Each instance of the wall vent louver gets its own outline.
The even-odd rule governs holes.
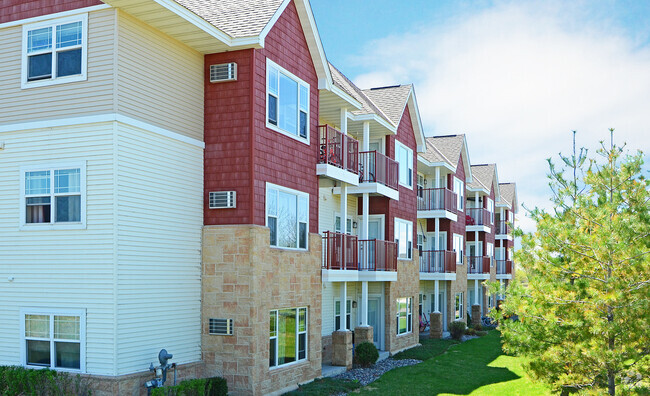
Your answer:
[[[229,319],[209,318],[209,334],[214,335],[233,335],[233,319]]]
[[[237,81],[237,64],[233,62],[230,63],[220,64],[210,66],[210,81],[211,83],[231,81]]]
[[[221,191],[217,192],[209,192],[209,208],[211,209],[232,208],[236,208],[236,191]]]

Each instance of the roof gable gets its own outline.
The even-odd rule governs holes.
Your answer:
[[[472,180],[472,168],[470,165],[469,153],[466,138],[464,134],[435,136],[426,138],[427,152],[420,154],[422,158],[432,163],[441,162],[446,163],[455,170],[458,164],[462,159],[465,170],[466,178],[465,182],[469,184]]]

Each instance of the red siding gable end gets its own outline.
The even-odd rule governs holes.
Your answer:
[[[4,23],[56,13],[92,6],[105,4],[98,0],[2,0],[0,3],[0,23]]]

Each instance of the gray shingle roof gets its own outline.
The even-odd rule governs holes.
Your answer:
[[[496,164],[485,164],[483,165],[472,165],[471,169],[473,177],[473,181],[466,187],[471,188],[484,188],[489,191],[494,180]]]
[[[402,85],[387,87],[367,89],[362,91],[376,106],[380,108],[389,119],[395,126],[399,125],[401,119],[410,93],[412,89],[412,84],[407,85]]]
[[[514,202],[516,191],[516,183],[499,183],[499,187],[502,199],[506,204],[512,208]]]
[[[438,136],[430,137],[426,138],[427,148],[427,152],[420,154],[423,158],[431,162],[446,162],[453,167],[457,166],[459,161],[464,142],[464,137],[463,133],[458,135]]]
[[[254,36],[259,35],[271,19],[282,3],[282,0],[174,0],[179,4],[227,34],[233,38]]]

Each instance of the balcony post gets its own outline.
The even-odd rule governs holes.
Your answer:
[[[362,215],[361,240],[369,240],[368,230],[369,232],[369,193],[364,193],[362,196]],[[370,122],[366,120],[363,124],[363,134],[362,149],[361,151],[365,152],[369,151],[370,129]],[[369,256],[366,251],[362,260],[365,261],[362,263],[364,268],[368,268],[367,260]],[[369,170],[363,170],[366,172]],[[367,297],[366,302],[367,304]]]
[[[340,289],[340,322],[339,331],[344,331],[348,330],[346,321],[347,315],[347,282],[341,282]]]
[[[368,324],[368,282],[366,281],[362,281],[361,312],[361,326],[367,326]]]
[[[435,312],[438,313],[440,312],[439,291],[439,280],[435,280],[434,289]]]
[[[479,291],[478,282],[479,282],[478,279],[475,279],[474,282],[475,300],[475,304],[473,305],[479,305],[479,300],[478,289]],[[482,265],[481,266],[482,268]]]

